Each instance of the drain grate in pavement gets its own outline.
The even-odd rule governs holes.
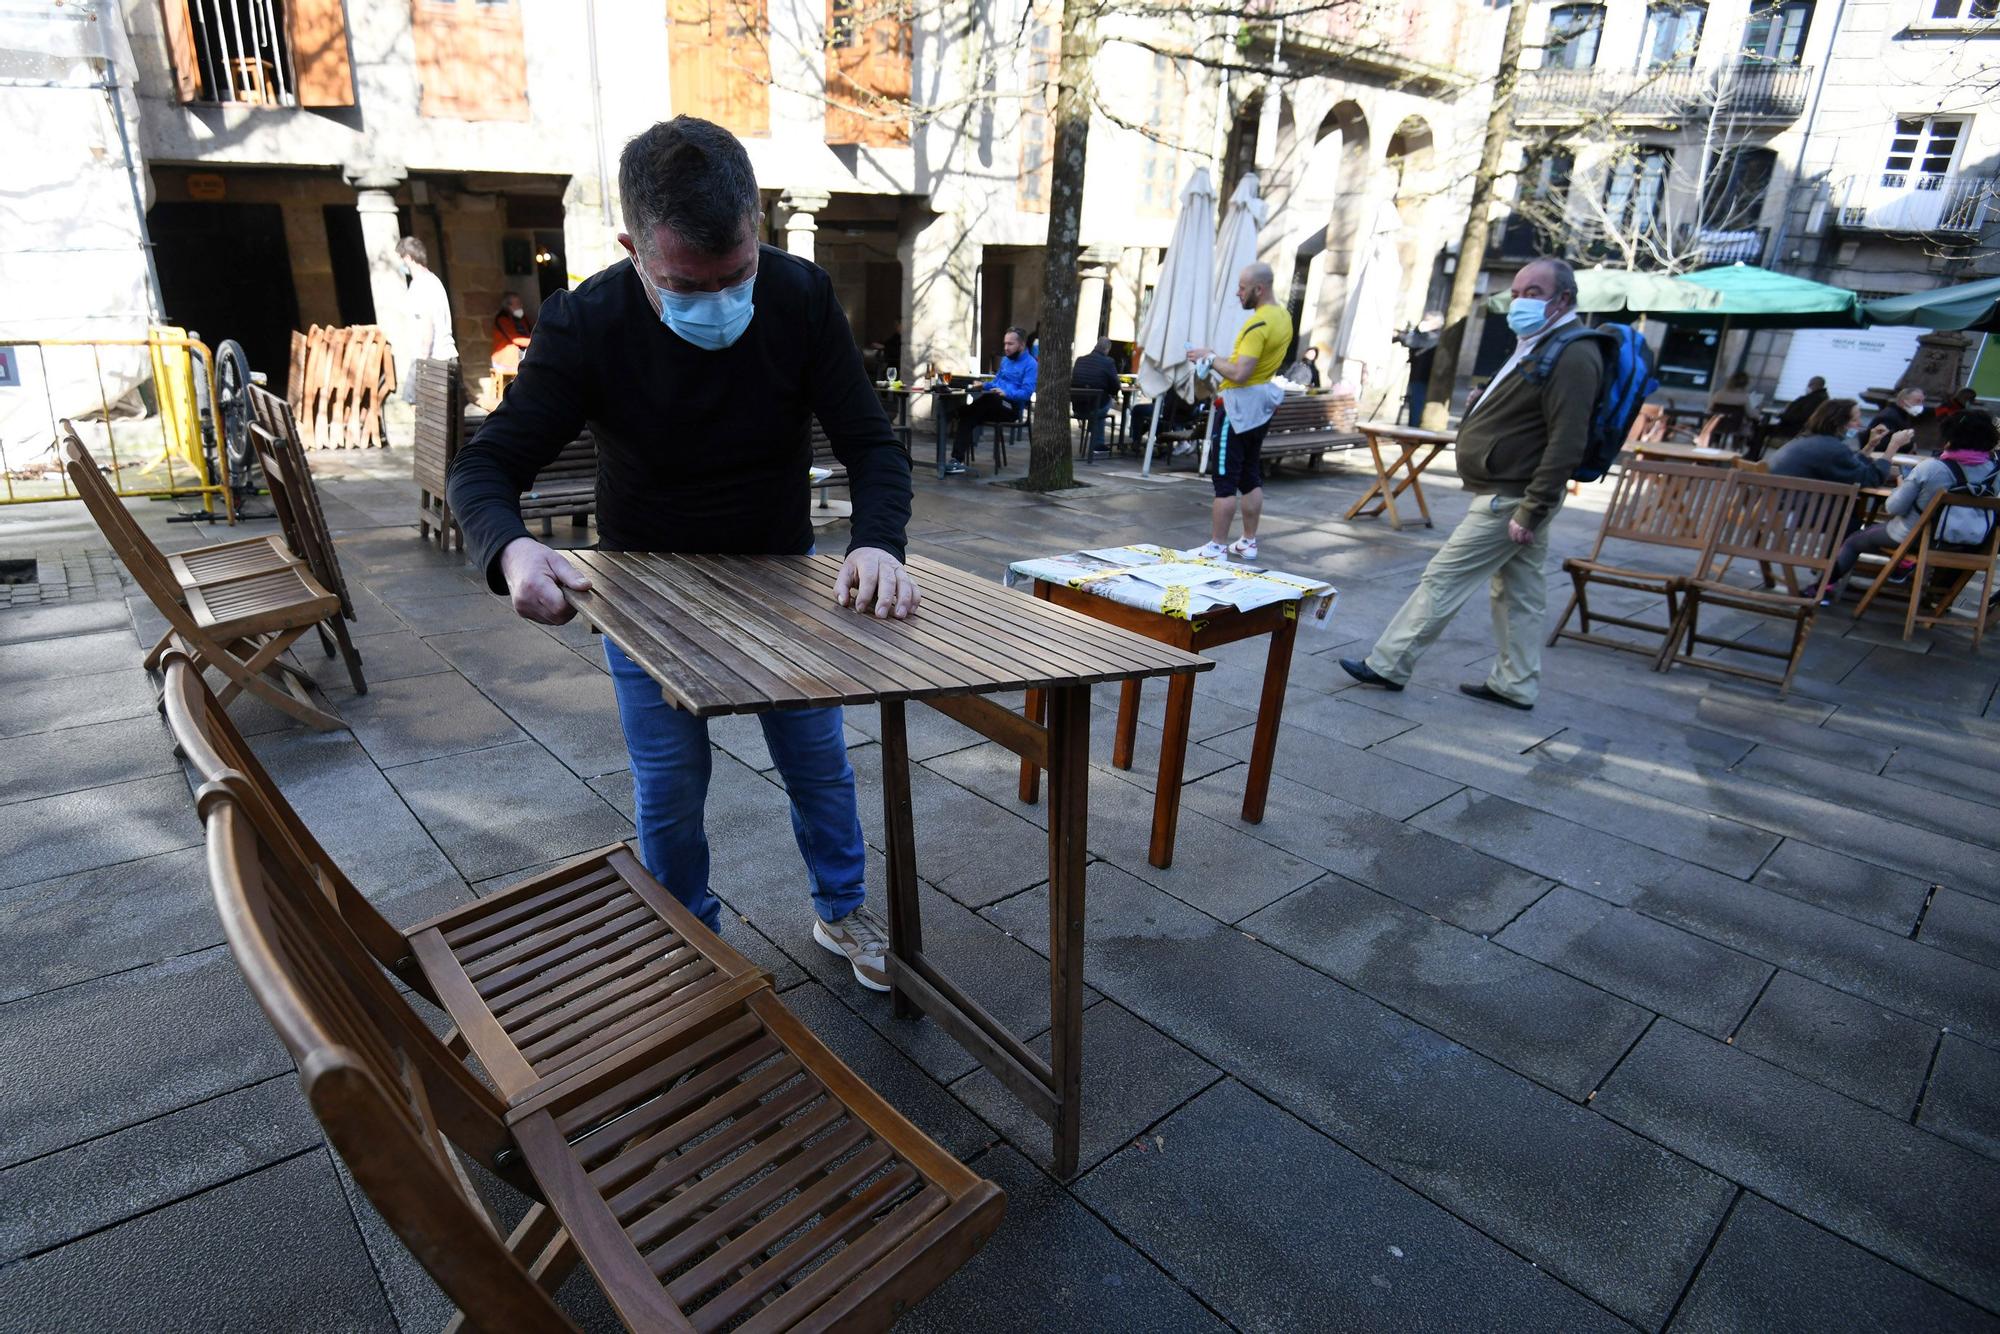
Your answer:
[[[15,585],[36,583],[38,579],[38,561],[31,559],[0,559],[0,585]]]

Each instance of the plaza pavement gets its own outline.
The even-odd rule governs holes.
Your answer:
[[[1047,1133],[932,1024],[897,1020],[811,940],[804,876],[756,722],[718,722],[709,825],[728,938],[774,971],[792,1009],[903,1112],[1010,1195],[1006,1222],[984,1252],[904,1321],[911,1330],[1995,1329],[2000,1283],[2000,648],[1972,657],[1961,634],[1901,642],[1884,621],[1823,620],[1792,695],[1575,644],[1549,650],[1540,706],[1520,714],[1460,697],[1492,651],[1485,610],[1470,605],[1397,696],[1351,686],[1335,659],[1365,649],[1464,508],[1445,458],[1431,476],[1436,531],[1338,519],[1363,482],[1352,465],[1273,480],[1262,555],[1271,566],[1328,576],[1342,591],[1330,628],[1300,634],[1266,820],[1237,819],[1263,645],[1231,645],[1198,684],[1176,861],[1162,872],[1144,859],[1162,690],[1149,691],[1135,770],[1108,766],[1112,694],[1100,690],[1091,797],[1082,1172],[1069,1184],[1049,1178]],[[138,661],[158,622],[120,583],[77,505],[0,511],[0,557],[40,557],[45,580],[0,614],[0,1329],[437,1330],[449,1308],[353,1188],[299,1098],[289,1061],[237,977],[209,902],[191,796]],[[600,650],[585,630],[523,624],[460,562],[417,541],[407,452],[314,457],[357,607],[370,693],[354,696],[336,660],[300,653],[352,730],[316,735],[241,703],[235,717],[320,838],[393,919],[407,923],[630,832],[631,784]],[[1017,1032],[1047,1042],[1044,810],[1015,801],[1010,757],[937,714],[910,712],[927,947]],[[921,472],[911,549],[989,577],[1018,556],[1137,541],[1201,541],[1207,488],[1187,477],[1142,482],[1128,462],[1083,470],[1091,486],[1053,498]],[[1607,487],[1594,487],[1556,521],[1550,608],[1567,589],[1559,559],[1587,549]],[[868,838],[882,837],[876,720],[848,714]],[[164,546],[220,536],[133,502]],[[581,1277],[564,1294],[588,1328],[607,1316]]]

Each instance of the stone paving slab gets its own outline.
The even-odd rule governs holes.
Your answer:
[[[1629,903],[1643,879],[1665,876],[1683,864],[1674,858],[1607,833],[1471,787],[1411,818],[1409,824],[1533,872],[1615,903]]]
[[[122,623],[96,633],[73,635],[59,638],[10,643],[0,646],[0,686],[10,692],[32,683],[36,678],[48,676],[79,677],[131,669],[143,660],[135,650],[129,625]]]
[[[546,635],[494,637],[475,632],[434,637],[425,642],[579,777],[592,777],[626,767],[629,761],[609,674],[578,670],[575,654]]]
[[[402,766],[386,776],[466,880],[482,879],[558,857],[588,851],[631,836],[631,825],[540,745],[527,740],[463,755]]]
[[[1915,1107],[1939,1040],[1939,1031],[1849,995],[1787,972],[1779,972],[1733,1039],[1741,1049],[1907,1121]]]
[[[385,769],[523,740],[527,734],[471,682],[453,671],[374,682],[366,695],[347,695],[338,702],[342,717],[375,764]]]
[[[1229,1328],[1147,1259],[1011,1148],[1000,1146],[967,1163],[975,1171],[997,1183],[1007,1194],[1007,1215],[994,1237],[959,1271],[897,1323],[903,1334],[977,1330],[985,1334],[1041,1334],[1054,1330],[1152,1330],[1196,1334]]]
[[[2000,1197],[2000,1165],[1708,1037],[1663,1020],[1654,1026],[1599,1093],[1594,1105],[1604,1114],[1989,1310],[2000,1302],[2000,1234],[1989,1226],[1991,1201]]]
[[[2000,969],[2000,903],[1941,888],[1936,891],[1924,916],[1918,938],[1923,942],[1995,969]]]
[[[14,1001],[0,1008],[0,1166],[10,1166],[164,1114],[196,1101],[267,1079],[291,1068],[291,1062],[243,984],[227,951],[220,947]]]
[[[1092,867],[1086,914],[1086,978],[1113,1000],[1474,1226],[1620,1314],[1651,1327],[1661,1323],[1705,1250],[1734,1191],[1726,1182],[1327,978],[1100,863]],[[1045,910],[1037,890],[988,912],[1025,940]]]
[[[1082,1078],[1082,1104],[1092,1110],[1084,1119],[1077,1171],[1084,1173],[1131,1143],[1156,1122],[1222,1077],[1214,1067],[1118,1006],[1102,1000],[1085,1011],[1083,1023],[1085,1060]],[[1049,1126],[1006,1090],[992,1074],[981,1067],[951,1085],[952,1093],[1003,1134],[1013,1147],[1045,1170],[1053,1170],[1052,1138]],[[1051,1039],[1046,1031],[1028,1046],[1045,1061],[1050,1058]]]
[[[1900,748],[1888,760],[1881,772],[1902,782],[1928,788],[1992,807],[2000,807],[2000,769],[1990,768],[1935,754],[1924,748],[1921,738],[1917,744]]]
[[[129,629],[131,623],[122,601],[105,601],[13,609],[0,616],[0,645],[22,644],[38,640],[57,639],[112,629]]]
[[[328,1152],[316,1150],[0,1271],[0,1329],[23,1333],[50,1328],[45,1322],[54,1311],[70,1329],[383,1330],[393,1321],[341,1193]]]
[[[294,1078],[288,1072],[0,1172],[0,1265],[56,1246],[213,1187],[320,1145],[322,1134]]]
[[[1239,924],[1245,932],[1411,1017],[1435,1031],[1580,1102],[1646,1028],[1651,1013],[1513,951],[1432,919],[1338,876],[1328,876]]]
[[[22,681],[0,693],[0,739],[152,715],[159,694],[156,685],[140,665],[143,654],[134,649],[128,666],[87,676],[49,675]]]
[[[1825,762],[1786,751],[1761,747],[1735,768],[1737,772],[1760,782],[1779,785],[1805,795],[1831,801],[1859,799],[1869,810],[1892,821],[1941,834],[1958,841],[1975,842],[1989,835],[2000,822],[2000,813],[1990,804],[1969,800],[1929,786],[1911,784],[1889,776],[1856,779],[1852,774],[1830,772]]]
[[[357,640],[355,646],[362,659],[363,678],[371,690],[386,682],[451,670],[414,632],[398,629],[371,636],[365,644]],[[325,691],[353,693],[352,680],[342,655],[327,656],[310,636],[294,647],[291,658]]]
[[[1872,742],[1780,714],[1753,702],[1715,693],[1698,701],[1693,717],[1706,727],[1758,743],[1760,747],[1775,747],[1802,756],[1811,756],[1856,773],[1881,773],[1883,764],[1891,762],[1896,748],[1879,742]]]
[[[179,772],[11,804],[0,821],[0,889],[126,862],[197,844],[203,839],[186,782]]]
[[[1951,1033],[1945,1033],[1918,1118],[1919,1125],[1990,1158],[2000,1159],[2000,1053]]]
[[[1752,1194],[1746,1194],[1733,1212],[1712,1253],[1670,1327],[1677,1334],[1728,1334],[1749,1329],[1771,1334],[1817,1334],[1836,1329],[1922,1334],[2000,1330],[2000,1321],[1927,1282]]]
[[[383,594],[383,601],[402,625],[424,637],[474,630],[484,630],[508,633],[523,626],[507,600],[483,591],[469,590],[441,596],[401,597]]]
[[[1559,886],[1528,909],[1495,938],[1498,943],[1636,1003],[1720,1038],[1732,1034],[1775,971],[1770,965],[1584,893]]]
[[[1185,790],[1185,804],[1295,853],[1317,865],[1451,924],[1482,935],[1497,931],[1548,890],[1549,882],[1452,840],[1442,838],[1279,778],[1273,780],[1262,824],[1254,826],[1239,823],[1240,801],[1226,783],[1201,782]]]
[[[1788,837],[1756,873],[1754,882],[1796,899],[1906,936],[1916,925],[1932,890],[1924,880],[1894,872]]]
[[[1405,765],[1372,751],[1362,750],[1307,733],[1288,732],[1281,727],[1273,765],[1275,774],[1398,821],[1453,795],[1463,784]],[[1247,763],[1252,753],[1254,729],[1247,728],[1211,739],[1207,744],[1222,753]]]
[[[1084,1179],[1078,1193],[1126,1236],[1240,1328],[1278,1330],[1432,1330],[1501,1329],[1624,1330],[1626,1324],[1238,1083],[1225,1079],[1160,1125],[1157,1142],[1136,1143]]]
[[[205,848],[191,847],[0,891],[0,1003],[203,949],[223,941],[207,875]]]
[[[1149,793],[1157,791],[1162,731],[1149,723],[1137,722],[1134,731],[1133,761],[1130,768],[1116,771],[1127,782]],[[1239,759],[1207,744],[1191,741],[1186,746],[1181,775],[1183,783],[1195,782],[1209,775],[1240,765]],[[1090,752],[1094,765],[1112,772],[1117,717],[1116,708],[1100,705],[1092,710]],[[1010,790],[1001,796],[1011,807],[1019,804]]]
[[[1007,803],[1003,806],[917,765],[911,769],[912,806],[916,843],[917,874],[970,908],[981,907],[1048,879],[1047,839],[1041,830],[1015,812],[1020,808],[1011,789],[994,795]],[[856,775],[863,835],[877,848],[885,846],[881,780],[881,747],[871,746],[849,753]]]
[[[150,713],[135,717],[17,737],[0,746],[0,805],[177,772],[170,735],[162,719]]]
[[[1957,1028],[1980,1040],[2000,1039],[2000,973],[1899,936],[1691,866],[1645,888],[1631,903],[1636,910],[1835,988],[1866,998],[1926,1023]]]

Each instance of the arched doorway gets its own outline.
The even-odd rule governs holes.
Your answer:
[[[1295,264],[1294,291],[1298,301],[1292,312],[1302,341],[1320,347],[1326,375],[1334,374],[1326,359],[1338,330],[1355,243],[1362,227],[1371,171],[1368,121],[1360,105],[1347,99],[1335,105],[1321,119],[1294,193],[1294,215],[1303,226],[1290,242]]]

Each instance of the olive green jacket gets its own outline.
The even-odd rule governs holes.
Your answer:
[[[1481,398],[1460,428],[1456,445],[1457,469],[1466,490],[1523,498],[1513,517],[1528,529],[1537,529],[1561,504],[1570,478],[1583,457],[1603,371],[1603,358],[1595,340],[1585,340],[1564,349],[1546,383],[1534,384],[1526,373],[1535,360],[1533,353]]]

